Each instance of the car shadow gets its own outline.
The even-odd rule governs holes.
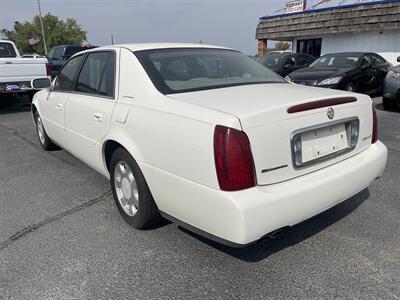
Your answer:
[[[5,96],[7,97],[0,97],[0,115],[3,114],[8,114],[24,112],[29,112],[31,109],[31,103],[28,96],[14,96],[16,97],[9,96]]]
[[[377,110],[382,111],[395,113],[398,112],[396,113],[400,112],[400,107],[396,108],[398,109],[389,110],[389,111],[384,109],[383,104],[381,103],[377,104],[376,103],[375,107]]]
[[[253,245],[243,248],[232,248],[215,242],[180,227],[179,228],[194,238],[214,248],[238,259],[248,262],[258,262],[267,258],[271,255],[301,242],[324,230],[350,214],[360,206],[365,200],[369,198],[369,189],[365,189],[351,198],[316,216],[288,229],[276,238],[266,238]]]

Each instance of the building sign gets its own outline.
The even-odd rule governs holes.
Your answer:
[[[306,8],[306,0],[298,0],[294,1],[286,2],[286,6],[285,11],[287,13],[301,12],[305,10]]]

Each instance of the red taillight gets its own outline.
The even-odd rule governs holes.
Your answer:
[[[373,144],[377,142],[378,140],[378,125],[376,111],[374,106],[372,106],[373,122],[372,136],[371,143]]]
[[[228,191],[236,191],[254,187],[256,183],[253,158],[248,137],[244,132],[230,128],[218,125],[215,129],[214,136],[214,152],[216,171],[221,190]]]
[[[51,71],[52,69],[51,64],[47,63],[46,64],[46,72],[47,76],[51,76]]]

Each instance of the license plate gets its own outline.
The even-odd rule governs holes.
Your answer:
[[[5,90],[10,92],[13,91],[20,90],[20,86],[16,84],[10,84],[5,86]]]
[[[305,132],[301,134],[302,156],[302,162],[305,163],[331,155],[337,152],[342,151],[349,148],[349,141],[345,124],[339,124],[331,126],[328,127],[320,128]]]

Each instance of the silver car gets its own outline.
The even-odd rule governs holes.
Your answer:
[[[398,65],[390,70],[387,75],[384,83],[383,102],[383,106],[385,110],[394,110],[398,108],[400,103],[400,65]],[[398,62],[400,62],[400,55],[397,59]]]

